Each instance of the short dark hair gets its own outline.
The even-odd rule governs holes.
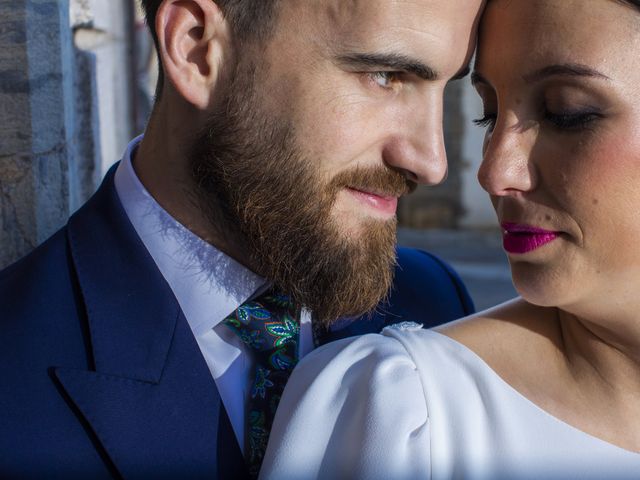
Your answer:
[[[279,0],[210,0],[216,2],[230,23],[235,40],[240,43],[249,42],[253,40],[263,40],[272,30],[277,12],[275,7]],[[140,0],[145,13],[146,21],[157,49],[158,45],[157,33],[155,27],[156,14],[163,0]],[[159,60],[159,74],[155,97],[159,97],[163,87],[164,79],[161,62]]]

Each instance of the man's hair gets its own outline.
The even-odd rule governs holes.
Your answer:
[[[274,25],[277,12],[275,7],[279,0],[210,0],[215,2],[221,9],[225,17],[230,23],[234,39],[240,44],[257,40],[264,40],[271,31]],[[155,27],[156,14],[163,0],[140,0],[145,13],[146,21],[157,49],[158,45],[157,33]],[[159,98],[164,82],[164,76],[161,63],[159,60],[159,74],[155,97]]]

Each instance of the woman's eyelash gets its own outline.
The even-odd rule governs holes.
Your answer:
[[[544,112],[544,119],[557,128],[569,130],[578,130],[586,127],[592,122],[602,117],[601,115],[595,112],[565,113],[558,114],[550,112]],[[484,128],[492,127],[495,123],[496,119],[496,114],[484,114],[483,117],[473,120],[474,125]]]
[[[486,128],[491,126],[495,123],[496,115],[484,114],[483,117],[476,119],[472,120],[474,124],[480,127]]]
[[[557,128],[570,130],[575,129],[577,130],[588,126],[592,122],[600,117],[599,113],[591,112],[567,113],[562,113],[558,114],[550,112],[545,112],[545,119]]]

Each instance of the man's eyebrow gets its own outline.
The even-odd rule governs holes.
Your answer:
[[[402,54],[388,53],[350,53],[338,56],[338,61],[343,64],[355,68],[364,68],[368,69],[375,68],[387,69],[397,71],[401,71],[413,74],[425,80],[433,81],[439,78],[439,74],[434,69],[423,63]]]

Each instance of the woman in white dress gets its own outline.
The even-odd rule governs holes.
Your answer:
[[[327,345],[306,358],[292,376],[279,408],[262,472],[262,478],[285,479],[322,478],[412,479],[416,478],[557,479],[640,479],[640,0],[489,0],[481,28],[479,50],[472,80],[484,103],[484,117],[479,121],[487,130],[479,181],[491,196],[503,233],[514,282],[521,298],[431,332],[409,323],[386,329],[381,335],[370,335]]]

